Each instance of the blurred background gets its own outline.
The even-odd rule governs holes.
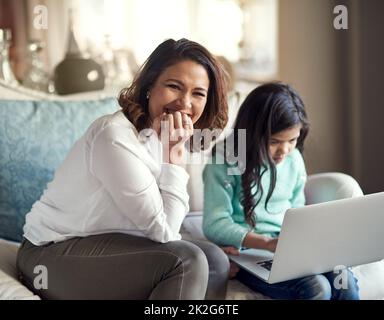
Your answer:
[[[384,53],[384,1],[378,0],[133,0],[0,0],[0,19],[1,69],[0,76],[11,85],[22,86],[52,94],[60,93],[57,77],[57,66],[67,58],[83,59],[72,66],[86,67],[90,62],[98,64],[103,72],[99,74],[88,73],[88,79],[103,77],[98,88],[109,92],[116,92],[129,84],[138,68],[158,44],[168,38],[178,39],[183,37],[199,42],[222,59],[232,78],[231,91],[245,93],[262,82],[273,80],[282,80],[292,85],[298,90],[306,104],[312,127],[305,150],[305,157],[309,174],[336,170],[352,175],[361,185],[365,193],[384,191],[384,135],[383,131],[384,111],[383,93]],[[335,30],[334,25],[334,7],[343,4],[348,10],[348,30]],[[13,75],[5,71],[9,66]],[[91,90],[97,87],[85,86]]]

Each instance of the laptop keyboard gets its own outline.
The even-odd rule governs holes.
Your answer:
[[[270,271],[272,266],[273,260],[265,260],[267,261],[262,261],[257,263],[257,264],[266,269]]]

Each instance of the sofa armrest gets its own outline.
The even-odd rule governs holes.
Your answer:
[[[308,179],[305,186],[305,192],[306,204],[313,204],[354,197],[360,196],[364,195],[359,185],[355,179],[348,175],[342,173],[332,172],[324,173],[316,174],[308,176]]]

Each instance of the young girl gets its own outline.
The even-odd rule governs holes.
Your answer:
[[[243,169],[239,175],[229,175],[230,161],[216,161],[225,154],[217,150],[224,149],[223,141],[213,149],[213,162],[205,167],[203,174],[204,186],[204,210],[203,229],[206,237],[223,248],[227,254],[239,254],[239,249],[243,247],[275,251],[285,211],[292,207],[305,206],[304,188],[306,180],[306,172],[304,162],[301,154],[308,131],[309,125],[303,103],[296,91],[286,84],[278,83],[269,83],[258,87],[251,92],[241,106],[234,127],[234,153],[246,152],[245,162],[241,164]],[[296,279],[275,284],[268,284],[242,269],[232,265],[231,272],[242,282],[254,290],[276,299],[359,299],[357,283],[352,273],[348,269],[348,281],[346,289],[335,289],[333,285],[336,274],[332,272]],[[246,144],[237,143],[238,129],[246,129]],[[228,151],[228,142],[225,147]]]

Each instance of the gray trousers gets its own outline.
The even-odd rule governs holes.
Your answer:
[[[61,242],[40,246],[36,246],[27,240],[23,241],[18,253],[17,264],[20,280],[32,291],[44,299],[166,299],[172,300],[183,299],[225,299],[229,267],[228,259],[222,250],[212,243],[205,241],[174,241],[166,243],[158,243],[142,237],[118,233],[112,233],[83,237],[77,237]]]

